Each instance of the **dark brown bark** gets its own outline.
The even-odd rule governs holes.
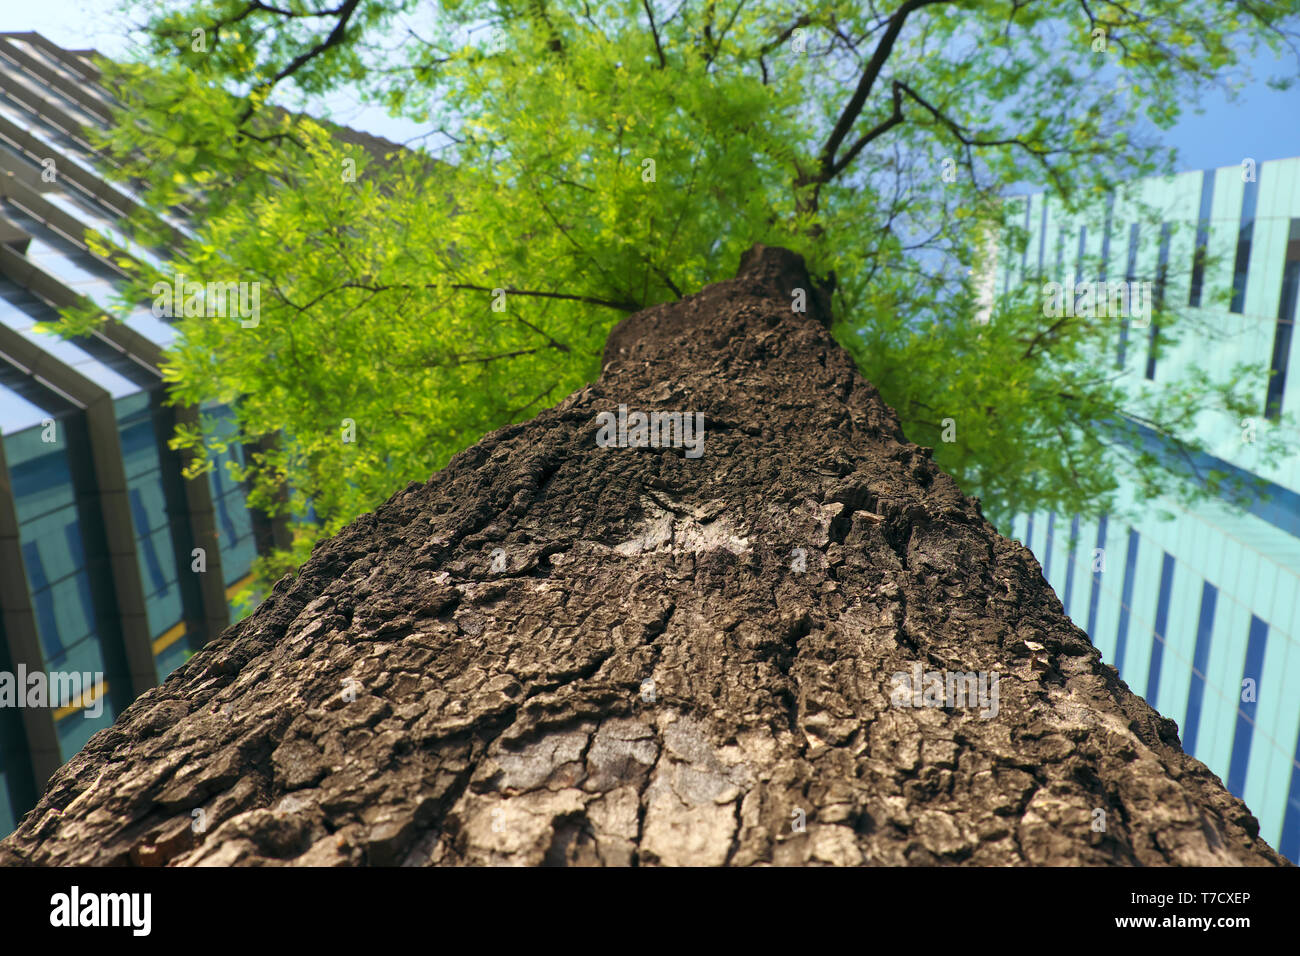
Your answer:
[[[0,847],[0,863],[345,864],[511,863],[780,864],[1281,864],[1245,806],[1179,745],[1175,726],[1132,694],[1068,618],[1027,549],[998,535],[923,449],[905,441],[895,417],[824,328],[829,316],[795,255],[757,247],[736,279],[627,318],[610,335],[602,378],[531,421],[491,433],[423,485],[415,483],[317,549],[295,580],[283,579],[262,606],[138,701],[53,778],[44,799]],[[618,407],[706,413],[704,455],[688,459],[681,448],[597,448],[597,414]],[[892,674],[923,670],[999,673],[998,710],[891,704]],[[809,290],[810,314],[791,311],[794,287]]]

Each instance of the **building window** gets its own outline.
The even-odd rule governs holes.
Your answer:
[[[1246,183],[1244,188],[1237,246],[1234,265],[1233,286],[1230,311],[1239,314],[1243,312],[1245,295],[1257,202],[1258,190],[1258,182],[1253,180]]]
[[[1218,589],[1209,582],[1205,580],[1202,592],[1185,721],[1184,740],[1184,751],[1191,755],[1195,755],[1209,659],[1212,641]]]
[[[1043,555],[1043,574],[1045,578],[1050,580],[1050,571],[1051,567],[1055,519],[1055,512],[1051,512],[1048,517],[1045,545]]]
[[[1252,614],[1250,623],[1245,662],[1241,684],[1240,700],[1237,707],[1236,724],[1227,780],[1227,786],[1230,792],[1239,797],[1244,793],[1256,715],[1258,693],[1267,643],[1268,624]]]
[[[1079,230],[1078,243],[1076,257],[1076,267],[1074,280],[1076,285],[1080,284],[1083,280],[1083,274],[1084,260],[1086,248],[1087,234],[1086,226],[1081,226]]]
[[[1136,280],[1136,260],[1141,226],[1137,223],[1132,223],[1128,235],[1128,243],[1125,278],[1130,285],[1130,296],[1132,285]],[[1121,318],[1119,341],[1117,356],[1117,368],[1121,369],[1125,366],[1129,327],[1128,317]]]
[[[1046,239],[1046,234],[1048,203],[1046,194],[1044,194],[1040,214],[1040,234],[1038,248],[1038,279],[1041,284],[1044,277],[1044,258]]]
[[[1173,556],[1166,552],[1163,557],[1157,604],[1156,618],[1154,623],[1153,636],[1148,675],[1146,698],[1149,705],[1156,709],[1162,667],[1163,653],[1167,637],[1167,628],[1175,562]]]
[[[1154,306],[1149,337],[1147,363],[1145,377],[1150,380],[1154,380],[1159,327],[1156,317],[1163,308],[1168,275],[1168,265],[1171,237],[1171,225],[1165,222],[1161,227],[1156,280],[1154,291]]]
[[[1032,201],[1032,197],[1026,197],[1024,217],[1025,244],[1022,250],[1019,277],[1022,281],[1025,277],[1025,267],[1028,250],[1028,241],[1030,217],[1030,208]],[[1004,275],[1004,296],[1008,294],[1012,278],[1012,269],[1010,255],[1008,254],[1006,266],[1003,271]],[[1011,244],[1008,238],[1008,253]]]
[[[1118,671],[1123,671],[1126,650],[1130,612],[1133,601],[1133,594],[1140,537],[1134,529],[1129,528],[1126,559],[1122,587],[1122,592],[1117,631],[1117,638],[1114,659],[1114,665]]]
[[[1300,737],[1298,737],[1295,754],[1292,765],[1288,795],[1281,835],[1277,847],[1279,852],[1294,862],[1300,855]]]
[[[115,404],[138,558],[151,640],[157,640],[185,617],[182,600],[176,548],[173,541],[174,528],[163,484],[163,475],[155,422],[156,397],[146,390],[117,400]]]
[[[1100,261],[1098,278],[1103,281],[1107,278],[1107,269],[1109,257],[1113,218],[1114,194],[1112,193],[1108,198],[1100,256]]]
[[[1192,268],[1191,283],[1188,306],[1199,307],[1201,303],[1211,213],[1214,189],[1214,170],[1207,170],[1203,173],[1200,200],[1200,206]]]
[[[1074,275],[1075,295],[1075,310],[1077,315],[1079,300],[1082,294],[1078,287],[1083,281],[1084,258],[1086,249],[1087,235],[1086,226],[1081,226],[1079,230],[1078,242],[1076,254],[1076,266]]]
[[[1087,633],[1095,645],[1096,622],[1101,588],[1101,569],[1092,571],[1092,585],[1089,602]],[[1100,553],[1102,560],[1102,567],[1104,567],[1104,551],[1106,539],[1108,516],[1102,515],[1099,521],[1094,554]],[[1090,555],[1089,562],[1091,567],[1097,568],[1094,558]]]
[[[1063,605],[1065,610],[1068,615],[1072,596],[1075,563],[1075,557],[1080,521],[1079,516],[1075,515],[1072,520],[1068,548],[1068,558],[1066,568],[1066,576]]]
[[[1297,309],[1297,295],[1300,288],[1300,219],[1292,219],[1290,223],[1277,318],[1277,325],[1265,406],[1265,417],[1275,420],[1281,415],[1294,327]]]
[[[1022,253],[1020,269],[1020,278],[1023,282],[1027,275],[1027,261],[1029,241],[1030,217],[1032,202],[1032,197],[1026,197],[1025,204],[1025,218],[1024,222],[1025,238],[1025,244],[1022,249]]]
[[[246,464],[243,446],[233,439],[237,433],[237,425],[228,406],[205,410],[204,419],[212,423],[217,437],[228,442],[228,448],[224,459],[218,455],[215,468],[208,472],[218,534],[222,568],[227,588],[234,585],[248,574],[257,553],[256,542],[252,518],[247,508],[244,484],[233,480],[228,467],[229,462],[242,469]]]

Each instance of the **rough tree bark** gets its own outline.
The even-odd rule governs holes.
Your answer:
[[[295,579],[282,579],[264,604],[136,702],[57,774],[39,804],[0,846],[0,864],[297,864],[1281,864],[1246,807],[1179,744],[1175,726],[1130,692],[1064,612],[1028,550],[1000,536],[929,455],[903,437],[896,417],[828,333],[825,300],[792,252],[755,246],[735,279],[627,318],[610,336],[601,380],[527,423],[501,428],[317,548]],[[632,410],[704,411],[705,454],[689,459],[682,448],[597,448],[598,414],[625,403]],[[923,670],[999,673],[998,708],[892,704],[895,673]],[[809,313],[791,311],[795,288],[809,292]]]

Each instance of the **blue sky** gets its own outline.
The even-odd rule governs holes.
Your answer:
[[[1200,113],[1189,109],[1174,128],[1162,135],[1163,142],[1178,148],[1178,170],[1199,169],[1239,164],[1245,156],[1261,161],[1300,155],[1300,84],[1285,93],[1269,88],[1265,82],[1269,77],[1296,74],[1296,62],[1262,58],[1251,64],[1254,80],[1232,101],[1217,90],[1198,105]],[[117,0],[42,0],[17,8],[9,5],[0,15],[0,32],[36,30],[62,46],[76,48],[93,47],[108,55],[119,55],[126,50],[126,42],[114,25],[113,11]],[[332,96],[327,103],[332,120],[399,142],[410,141],[428,131],[412,123],[388,117],[382,109],[364,106],[347,93]]]

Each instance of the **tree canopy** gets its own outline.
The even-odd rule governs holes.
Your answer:
[[[296,565],[318,539],[432,470],[487,431],[531,416],[596,376],[605,335],[620,317],[730,276],[742,251],[757,241],[794,248],[834,284],[835,333],[918,442],[997,520],[1033,508],[1095,516],[1115,508],[1121,479],[1191,500],[1216,488],[1177,462],[1201,450],[1190,424],[1200,414],[1258,415],[1265,368],[1240,368],[1225,382],[1192,368],[1182,382],[1143,389],[1115,374],[1112,357],[1120,319],[1046,318],[1038,280],[1022,276],[979,323],[978,280],[994,236],[1014,259],[1028,237],[1005,212],[1014,187],[1044,186],[1065,209],[1086,217],[1122,182],[1169,169],[1173,158],[1140,130],[1166,128],[1209,86],[1230,81],[1256,48],[1293,49],[1294,5],[1287,0],[1226,4],[1213,0],[904,0],[900,3],[818,0],[796,7],[770,0],[458,0],[341,0],[330,8],[299,0],[128,1],[123,10],[145,42],[135,61],[106,66],[123,108],[98,145],[155,210],[184,209],[196,234],[172,243],[158,220],[139,219],[132,234],[162,258],[127,257],[136,277],[120,296],[122,311],[153,301],[158,281],[260,282],[260,316],[182,315],[165,371],[176,402],[231,402],[243,441],[261,446],[248,465],[253,505],[294,514],[296,549],[264,563],[270,577]],[[429,129],[410,149],[367,150],[308,113],[324,94],[347,88]],[[1168,435],[1179,456],[1156,455],[1131,438],[1135,421]],[[1191,325],[1171,307],[1157,317],[1164,347]],[[64,331],[80,333],[106,317],[92,308],[65,314]],[[214,437],[183,429],[176,444],[200,452]],[[1282,438],[1265,428],[1260,450],[1276,455]]]

